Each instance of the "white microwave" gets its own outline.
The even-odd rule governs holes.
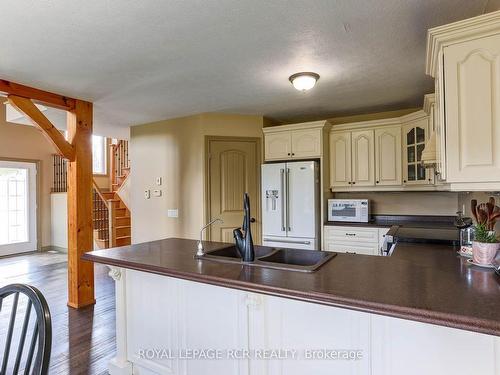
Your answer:
[[[357,222],[369,222],[369,199],[328,199],[328,221]]]

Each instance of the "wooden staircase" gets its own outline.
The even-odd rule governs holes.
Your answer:
[[[111,165],[111,182],[109,191],[102,191],[94,182],[93,197],[93,214],[94,238],[96,246],[101,249],[115,247],[125,246],[131,244],[131,214],[129,209],[117,193],[122,185],[128,177],[130,173],[130,167],[128,157],[128,141],[118,141],[118,143],[110,145]]]

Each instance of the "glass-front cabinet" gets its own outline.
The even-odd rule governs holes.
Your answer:
[[[433,184],[433,175],[429,169],[424,168],[421,162],[422,158],[422,153],[425,147],[425,142],[428,135],[428,118],[427,117],[407,123],[403,127],[403,141],[404,145],[403,150],[403,185],[424,185]]]

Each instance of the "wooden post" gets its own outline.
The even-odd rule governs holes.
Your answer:
[[[94,292],[94,276],[93,263],[80,260],[82,253],[93,250],[92,197],[92,120],[93,116],[92,103],[79,100],[0,79],[0,93],[7,95],[10,103],[29,118],[43,133],[58,151],[61,156],[68,159],[68,212],[68,306],[79,308],[95,303]],[[65,140],[63,136],[34,104],[34,102],[68,111],[67,123],[69,142]]]
[[[92,203],[92,119],[93,115],[92,103],[76,100],[74,109],[68,111],[67,121],[69,142],[73,145],[75,154],[74,160],[70,161],[68,167],[68,191],[67,195],[68,201],[68,303],[70,307],[78,308],[95,303],[94,290],[94,272],[93,263],[81,260],[82,253],[93,250]]]

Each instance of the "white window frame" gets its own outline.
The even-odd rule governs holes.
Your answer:
[[[93,148],[92,153],[93,154],[92,165],[93,174],[95,175],[99,175],[103,176],[108,175],[107,156],[107,146],[108,142],[106,137],[96,135],[92,135],[92,144]],[[101,162],[103,166],[103,170],[95,170],[94,156],[95,154],[94,146],[94,142],[97,137],[101,138],[102,140],[102,158]]]

